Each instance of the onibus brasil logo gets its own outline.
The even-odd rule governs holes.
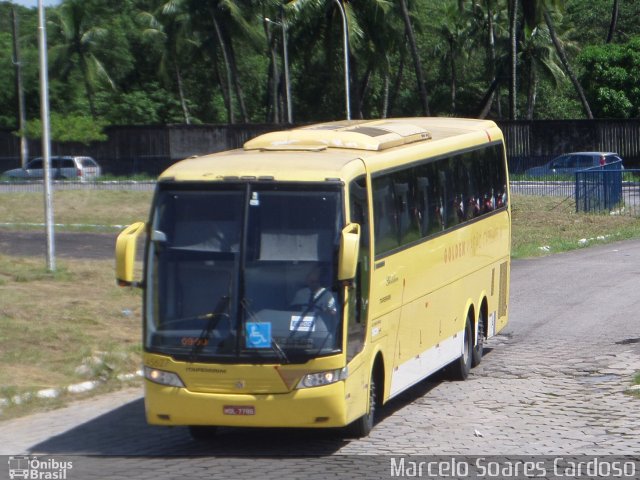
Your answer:
[[[36,457],[24,456],[10,456],[8,460],[9,476],[11,480],[19,478],[25,479],[42,480],[63,480],[67,479],[67,471],[73,468],[73,462],[67,461],[60,461],[50,458],[41,460]]]

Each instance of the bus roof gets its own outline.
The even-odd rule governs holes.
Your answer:
[[[244,148],[195,157],[176,163],[164,172],[160,178],[172,177],[178,180],[223,180],[233,178],[259,178],[287,181],[319,181],[343,178],[351,163],[363,161],[373,171],[416,159],[438,155],[444,152],[460,149],[502,138],[499,130],[494,122],[486,120],[429,117],[371,120],[339,121],[312,125],[264,134],[246,142]],[[407,155],[398,155],[400,148]]]

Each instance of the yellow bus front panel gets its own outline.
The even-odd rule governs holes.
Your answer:
[[[345,390],[343,381],[320,387],[296,390],[282,394],[229,394],[195,393],[183,388],[163,386],[146,380],[145,385],[145,405],[147,420],[150,424],[161,425],[200,425],[250,427],[337,427],[346,425],[347,419],[345,400]]]

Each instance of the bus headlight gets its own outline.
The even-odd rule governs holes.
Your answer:
[[[297,389],[316,387],[331,384],[346,379],[348,375],[348,368],[346,367],[341,369],[312,373],[304,375],[298,384]]]
[[[150,381],[162,385],[170,386],[175,387],[184,388],[185,386],[181,379],[176,373],[164,371],[149,367],[145,366],[144,369],[144,377]]]

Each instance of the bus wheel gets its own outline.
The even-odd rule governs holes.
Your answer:
[[[201,426],[189,426],[189,431],[192,438],[197,441],[210,441],[215,439],[217,431],[217,427],[213,426]]]
[[[483,310],[481,309],[478,321],[477,332],[477,343],[473,349],[472,360],[472,367],[475,367],[479,365],[482,359],[484,347],[485,324],[485,320]]]
[[[473,341],[471,324],[472,320],[470,315],[468,315],[464,332],[463,347],[463,353],[458,359],[451,364],[451,376],[457,380],[464,380],[467,378],[471,368],[473,352]]]
[[[375,412],[377,404],[377,386],[372,374],[369,385],[368,408],[368,412],[364,415],[350,424],[347,428],[348,435],[356,438],[360,438],[368,436],[374,426],[375,416]]]

